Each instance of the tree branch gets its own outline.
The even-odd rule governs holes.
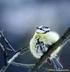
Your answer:
[[[50,46],[48,52],[44,53],[44,54],[35,65],[32,69],[31,72],[35,72],[44,64],[45,60],[47,60],[51,53],[60,46],[65,43],[68,38],[70,35],[70,26],[63,35],[57,42]]]
[[[15,62],[10,63],[15,66],[22,67],[31,68],[36,64],[26,64]]]
[[[20,63],[15,63],[15,62],[13,62],[19,55],[22,55],[29,52],[30,51],[26,49],[23,49],[23,51],[20,50],[20,51],[19,50],[15,53],[15,55],[7,61],[7,65],[6,66],[3,66],[3,68],[0,70],[0,72],[5,72],[10,65],[10,64],[12,64],[17,66],[23,66],[24,65],[24,66],[27,66],[27,67],[30,66],[31,64],[30,65],[27,65],[27,64],[20,64]],[[22,48],[21,48],[22,49]],[[25,51],[25,52],[24,52]],[[23,52],[23,53],[22,52]],[[33,64],[32,64],[33,65]]]
[[[12,58],[7,61],[8,65],[3,67],[0,71],[1,72],[5,72],[6,70],[9,66],[20,54],[20,52],[19,52],[15,54]]]

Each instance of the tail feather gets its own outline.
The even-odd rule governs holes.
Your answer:
[[[54,68],[55,69],[63,69],[63,67],[61,63],[60,63],[58,58],[53,58],[51,61]]]

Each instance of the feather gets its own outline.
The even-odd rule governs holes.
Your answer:
[[[51,62],[55,70],[56,69],[63,69],[63,67],[59,60],[59,57],[54,57],[56,58],[51,59]]]

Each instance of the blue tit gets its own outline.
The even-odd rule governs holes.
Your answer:
[[[31,40],[30,41],[30,50],[32,54],[35,58],[40,59],[41,57],[44,53],[45,51],[46,53],[48,49],[50,45],[51,45],[57,41],[60,37],[58,33],[54,31],[53,31],[48,27],[42,25],[38,27],[37,28]],[[58,57],[59,59],[58,54],[60,52],[61,48],[61,46],[59,46],[52,54],[51,52],[49,59],[51,63],[52,63],[55,69],[56,69],[60,68],[59,69],[63,68],[63,67],[59,61]]]

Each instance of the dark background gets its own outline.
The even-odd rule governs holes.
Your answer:
[[[22,47],[24,48],[28,48],[29,46],[29,42],[35,30],[36,26],[43,25],[49,26],[51,29],[57,31],[60,35],[61,36],[65,30],[69,27],[70,27],[70,1],[68,0],[0,0],[0,29],[4,34],[7,39],[11,44],[14,48],[15,49],[17,50]],[[70,69],[70,42],[68,42],[64,47],[64,48],[61,54],[61,61],[65,69]],[[36,62],[36,59],[30,54],[32,53],[29,53],[23,56],[19,56],[16,60],[17,62],[26,63],[32,63]],[[27,68],[12,66],[14,65],[10,65],[6,72],[27,72],[28,69]],[[2,65],[1,63],[0,67]]]

